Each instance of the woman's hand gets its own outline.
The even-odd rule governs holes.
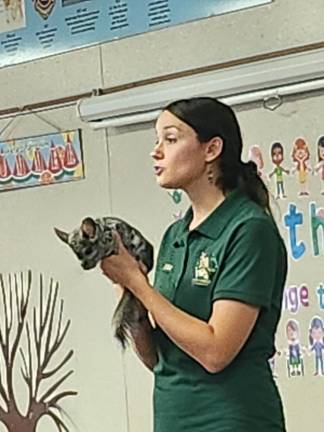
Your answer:
[[[116,240],[118,253],[102,259],[100,267],[101,267],[103,273],[113,282],[127,288],[135,294],[137,284],[142,284],[146,279],[145,275],[147,271],[146,266],[138,262],[135,258],[131,256],[124,246],[118,233],[114,234]]]

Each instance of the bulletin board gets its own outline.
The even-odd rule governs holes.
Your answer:
[[[199,0],[185,0],[186,8],[183,7],[183,0],[63,0],[0,0],[0,67],[12,65],[96,44],[103,43],[130,36],[176,25],[195,20],[268,3],[273,0]]]
[[[303,432],[311,427],[315,431],[321,431],[324,423],[324,412],[322,406],[322,393],[324,381],[323,359],[324,355],[324,167],[324,127],[321,114],[324,101],[324,92],[306,95],[286,97],[275,111],[265,109],[262,104],[241,106],[237,113],[241,125],[244,142],[244,160],[252,159],[258,164],[259,170],[272,195],[272,208],[282,236],[286,244],[289,258],[289,271],[283,299],[282,314],[276,337],[276,353],[270,364],[284,402],[288,431]],[[166,191],[156,186],[149,154],[155,142],[153,123],[140,127],[126,127],[118,131],[110,131],[112,205],[114,212],[140,226],[157,247],[167,226],[182,215],[188,206],[187,198],[179,191]],[[152,418],[146,414],[151,403],[152,378],[128,352],[127,369],[127,382],[132,430],[150,432]],[[145,397],[138,398],[138,385],[148,390],[141,393]]]

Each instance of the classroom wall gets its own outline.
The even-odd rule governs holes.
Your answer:
[[[32,268],[35,276],[42,272],[46,279],[52,277],[60,282],[60,293],[65,303],[65,316],[73,321],[66,342],[66,348],[71,347],[76,351],[70,365],[74,371],[67,386],[78,390],[79,396],[64,400],[64,407],[76,424],[73,429],[85,432],[121,431],[150,432],[152,417],[150,406],[152,377],[129,351],[124,356],[112,337],[109,323],[116,300],[109,284],[97,271],[83,272],[65,246],[57,241],[52,232],[52,226],[72,228],[86,215],[120,214],[147,233],[157,247],[164,228],[172,219],[177,210],[170,196],[157,188],[151,175],[149,152],[154,136],[151,125],[112,133],[104,131],[93,132],[76,118],[75,106],[42,112],[42,116],[62,130],[82,127],[85,170],[85,179],[77,182],[6,192],[0,194],[1,253],[0,272],[6,274]],[[2,92],[0,109],[4,109],[73,95],[99,88],[105,88],[172,73],[323,41],[324,33],[321,18],[324,12],[324,4],[320,1],[278,0],[269,5],[186,24],[7,68],[0,69],[0,85]],[[14,138],[58,131],[32,113],[13,121],[0,139]],[[256,142],[261,139],[263,130],[255,131],[255,123],[248,120],[250,113],[240,113],[248,143]],[[289,420],[292,432],[301,432],[305,430],[312,418],[299,422],[295,416]],[[298,412],[292,399],[287,400],[287,412]],[[35,279],[32,301],[37,302],[38,286]],[[294,112],[294,104],[284,113],[282,119]],[[9,119],[0,119],[0,131],[4,128]],[[48,422],[46,432],[56,431],[53,424]],[[274,138],[266,136],[265,147]],[[299,391],[303,390],[301,381]]]
[[[272,4],[210,18],[111,42],[101,46],[96,46],[12,67],[2,69],[0,75],[1,88],[8,89],[2,93],[1,108],[20,106],[25,104],[74,94],[97,88],[118,85],[166,74],[229,61],[246,57],[323,41],[324,35],[322,20],[324,5],[320,0],[310,0],[306,3],[301,0],[276,0]]]

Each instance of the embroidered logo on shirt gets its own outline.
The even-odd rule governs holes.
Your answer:
[[[165,263],[163,266],[162,270],[166,272],[170,272],[173,268],[173,265],[169,263]]]
[[[209,255],[206,252],[202,251],[199,257],[196,262],[194,269],[194,277],[192,281],[195,285],[208,285],[211,281],[212,275],[217,271],[218,265],[216,258],[213,254]]]

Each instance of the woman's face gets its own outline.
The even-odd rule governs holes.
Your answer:
[[[204,176],[206,169],[205,151],[206,143],[200,143],[194,130],[188,125],[168,111],[163,111],[156,122],[156,127],[157,141],[154,149],[151,155],[154,160],[154,169],[157,181],[160,186],[165,188],[180,189],[187,190]]]

